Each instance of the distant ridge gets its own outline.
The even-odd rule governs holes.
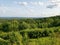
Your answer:
[[[56,17],[60,17],[60,15],[55,15],[57,16],[52,16],[46,17],[0,17],[0,19],[14,19],[14,18],[18,19],[19,18],[19,19],[24,18],[51,18]]]

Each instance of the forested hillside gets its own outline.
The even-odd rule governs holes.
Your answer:
[[[0,45],[60,45],[59,41],[60,43],[60,16],[54,16],[54,17],[40,18],[0,18]]]

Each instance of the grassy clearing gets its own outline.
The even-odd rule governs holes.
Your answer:
[[[27,43],[27,45],[60,45],[60,38],[52,37],[54,38],[50,37],[41,37],[43,38],[33,39],[29,39]]]

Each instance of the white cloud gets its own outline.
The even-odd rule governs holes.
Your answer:
[[[32,13],[33,12],[35,11],[32,9],[27,10]]]
[[[29,4],[26,2],[20,2],[14,1],[14,3],[20,5],[25,6]]]
[[[18,2],[18,4],[23,6],[27,6],[29,4],[26,2]]]
[[[45,17],[50,16],[52,16],[52,14],[50,15],[46,13],[42,15],[40,13],[36,13],[36,11],[35,10],[31,8],[32,9],[27,9],[23,10],[19,8],[11,7],[0,7],[0,12],[4,12],[2,13],[0,13],[0,17],[5,17],[3,16],[7,17],[5,16],[10,17],[42,17],[47,16]],[[59,14],[55,12],[54,15]],[[46,14],[46,15],[45,16],[45,14]]]
[[[51,5],[46,5],[48,6],[46,7],[51,9],[56,7],[58,5],[54,4],[49,4]]]
[[[60,0],[50,0],[48,1],[52,4],[47,5],[48,8],[55,8],[59,7],[60,9]]]
[[[32,17],[34,10],[32,9],[28,9],[22,10],[21,8],[9,7],[5,8],[7,7],[0,7],[0,17],[25,17],[26,15],[26,17],[31,15]]]
[[[35,6],[40,5],[44,5],[44,3],[39,1],[40,2],[18,2],[14,1],[14,3],[20,5],[25,6],[29,5],[28,6],[32,5]]]
[[[1,5],[0,10],[0,15],[1,13],[4,14],[6,13],[6,9],[7,10],[9,9],[6,7],[2,7]]]
[[[44,3],[42,2],[38,2],[39,5],[44,5]]]
[[[60,3],[56,5],[58,6],[59,7],[60,7]]]
[[[9,16],[16,16],[20,14],[20,8],[11,7],[7,7],[3,6],[4,7],[0,6],[0,17]]]
[[[45,3],[41,2],[29,2],[33,5],[43,5]]]
[[[39,3],[35,2],[30,2],[31,5],[37,5]]]
[[[55,3],[56,2],[60,2],[60,0],[50,0],[50,1]]]

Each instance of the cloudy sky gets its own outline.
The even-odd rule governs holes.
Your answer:
[[[58,15],[60,14],[60,0],[0,0],[0,17],[46,17]]]

